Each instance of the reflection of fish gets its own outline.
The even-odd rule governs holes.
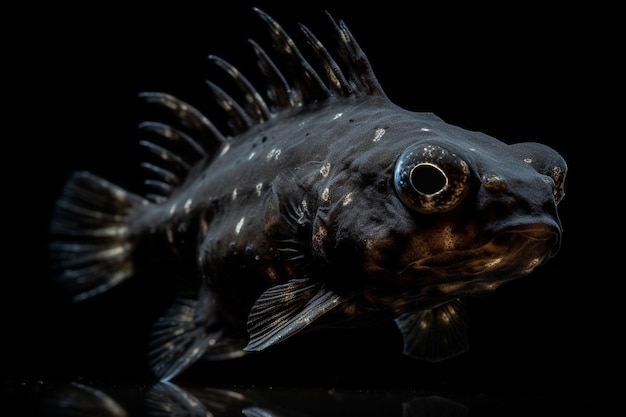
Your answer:
[[[218,388],[202,385],[196,385],[181,387],[166,381],[148,385],[123,382],[90,385],[74,382],[68,383],[60,382],[39,381],[31,384],[19,383],[20,395],[3,402],[3,408],[17,412],[10,415],[29,415],[45,417],[64,416],[125,417],[139,415],[153,417],[204,417],[208,416],[287,417],[325,416],[338,414],[339,410],[349,410],[364,416],[374,415],[431,416],[467,416],[469,409],[461,403],[436,395],[421,396],[408,391],[377,392],[335,389],[329,390],[282,388]],[[9,384],[4,387],[15,388]]]
[[[128,417],[129,415],[125,408],[120,405],[116,400],[103,391],[90,386],[75,382],[70,383],[42,384],[35,391],[37,396],[42,397],[35,401],[24,402],[26,407],[33,407],[33,410],[25,409],[21,410],[24,414],[18,412],[16,415],[25,415],[46,416],[50,417],[59,416],[83,416],[106,417]],[[32,414],[28,412],[32,410]]]
[[[155,325],[150,348],[150,368],[159,379],[171,378],[203,355],[211,359],[235,357],[246,351],[261,351],[299,332],[326,326],[358,326],[394,319],[404,337],[406,354],[437,361],[466,350],[465,320],[458,300],[464,296],[490,293],[502,283],[527,274],[556,253],[562,237],[556,206],[563,197],[566,163],[554,150],[537,143],[506,144],[486,135],[452,126],[430,113],[409,112],[392,104],[379,86],[368,61],[345,25],[330,19],[336,40],[328,50],[307,28],[302,28],[310,50],[303,52],[272,18],[257,10],[269,29],[275,45],[269,53],[252,41],[259,67],[267,82],[265,95],[259,93],[239,71],[218,57],[210,59],[229,75],[234,87],[230,93],[209,81],[209,86],[227,116],[230,131],[221,130],[192,106],[164,93],[145,93],[142,97],[164,109],[172,121],[143,123],[146,138],[139,143],[152,155],[145,163],[147,192],[132,193],[88,172],[77,172],[69,179],[55,208],[50,249],[55,279],[70,291],[76,300],[83,300],[112,288],[141,270],[166,263],[177,265],[178,297]]]

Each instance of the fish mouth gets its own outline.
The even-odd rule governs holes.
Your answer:
[[[490,292],[504,282],[526,275],[555,255],[560,248],[560,228],[546,224],[531,224],[508,228],[496,234],[492,239],[477,247],[468,249],[444,251],[429,257],[423,258],[409,264],[401,274],[406,273],[427,285],[435,284],[442,291],[448,293],[452,291],[471,292]],[[428,284],[423,281],[423,277],[428,277]]]

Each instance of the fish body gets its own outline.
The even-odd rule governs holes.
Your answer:
[[[268,80],[264,96],[236,69],[220,58],[210,57],[233,80],[239,99],[209,81],[209,86],[228,118],[231,130],[225,134],[193,106],[165,93],[144,93],[143,98],[163,109],[173,123],[145,122],[141,144],[151,156],[145,160],[147,192],[133,193],[88,172],[75,172],[66,185],[52,215],[50,251],[54,276],[78,301],[103,293],[143,270],[167,261],[178,266],[172,278],[179,289],[173,304],[155,324],[149,351],[150,368],[158,379],[171,379],[202,356],[217,360],[267,348],[304,330],[338,326],[363,326],[386,320],[395,321],[404,338],[406,355],[437,361],[461,353],[467,348],[462,297],[491,293],[504,282],[526,275],[558,252],[562,230],[556,207],[563,196],[567,164],[557,152],[539,143],[506,144],[485,134],[450,125],[431,113],[410,112],[392,103],[380,87],[363,52],[343,23],[330,20],[337,42],[330,51],[304,26],[303,32],[318,61],[311,66],[279,24],[262,11],[256,10],[269,27],[277,59],[253,42],[259,68]]]

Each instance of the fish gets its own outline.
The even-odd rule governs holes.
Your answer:
[[[507,143],[486,134],[450,124],[432,113],[411,111],[398,106],[385,94],[367,57],[344,22],[326,13],[331,40],[324,43],[307,26],[299,25],[303,42],[297,42],[269,13],[253,8],[268,30],[270,47],[249,40],[258,67],[254,82],[225,59],[211,55],[208,60],[227,76],[222,84],[207,80],[208,94],[217,107],[211,118],[189,103],[167,93],[146,92],[139,95],[160,116],[139,124],[143,188],[131,191],[83,169],[72,173],[60,192],[51,216],[49,250],[51,278],[77,303],[95,298],[145,271],[157,271],[165,264],[174,290],[172,301],[153,324],[145,358],[155,379],[169,381],[200,359],[225,360],[268,349],[298,334],[328,328],[366,328],[382,322],[394,322],[402,336],[404,355],[438,363],[468,350],[468,315],[464,299],[493,293],[501,285],[527,275],[556,255],[561,245],[563,229],[557,208],[565,195],[567,164],[559,152],[540,142]]]

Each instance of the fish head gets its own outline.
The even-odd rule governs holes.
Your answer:
[[[349,177],[337,182],[337,189],[342,184],[350,184],[351,194],[347,189],[339,193],[345,197],[324,213],[319,223],[325,225],[326,246],[319,245],[334,267],[342,263],[346,266],[339,271],[347,291],[375,294],[389,294],[382,302],[394,305],[398,314],[432,307],[466,295],[483,295],[491,292],[503,283],[528,274],[558,253],[561,242],[562,227],[557,208],[564,195],[567,166],[563,158],[549,146],[531,142],[509,145],[482,133],[469,131],[440,122],[413,135],[396,128],[408,139],[394,139],[394,129],[387,129],[388,145],[384,149],[364,151]],[[350,204],[346,204],[345,195],[350,195]]]

